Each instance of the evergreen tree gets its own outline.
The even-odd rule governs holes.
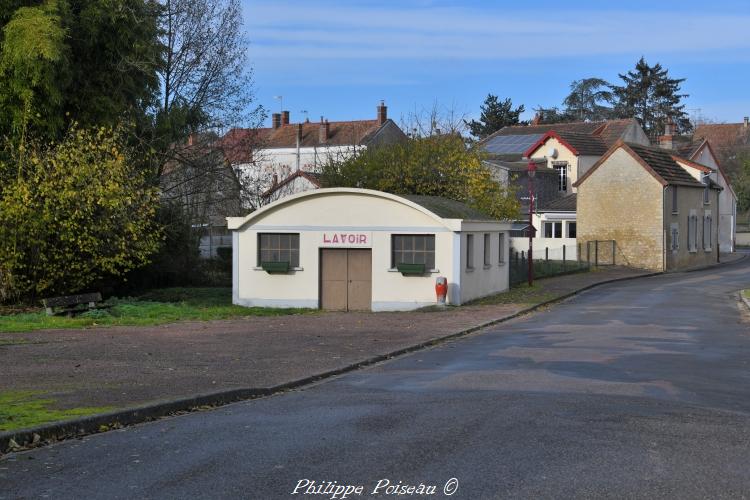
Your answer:
[[[681,84],[686,79],[678,79],[670,78],[667,71],[658,63],[651,67],[642,56],[633,70],[619,76],[623,82],[623,86],[612,86],[613,92],[616,101],[615,108],[615,114],[622,118],[636,118],[649,136],[656,137],[663,134],[665,124],[670,117],[677,126],[678,133],[688,133],[692,128],[686,112],[681,101],[688,94],[680,94]]]
[[[599,78],[587,78],[572,82],[570,86],[570,93],[563,102],[565,109],[565,115],[569,115],[578,121],[598,121],[605,120],[611,117],[612,113],[612,109],[611,104],[614,98],[610,84],[604,80]]]
[[[500,101],[496,95],[489,94],[481,107],[481,116],[479,121],[473,120],[469,122],[465,122],[468,127],[471,134],[480,139],[484,138],[506,126],[520,124],[519,118],[525,107],[521,105],[514,109],[510,98]]]
[[[568,114],[566,110],[561,110],[557,107],[545,108],[540,106],[534,109],[535,113],[535,117],[532,123],[535,124],[548,124],[569,122],[576,121],[575,116]]]

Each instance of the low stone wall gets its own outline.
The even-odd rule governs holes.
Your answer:
[[[736,245],[739,246],[750,246],[750,232],[738,232],[736,235]]]

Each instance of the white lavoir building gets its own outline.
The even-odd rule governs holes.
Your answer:
[[[245,217],[228,218],[228,227],[233,233],[233,303],[248,306],[318,308],[333,310],[409,310],[436,304],[435,282],[439,275],[448,279],[448,304],[458,305],[474,299],[507,290],[509,286],[508,253],[510,224],[492,219],[462,203],[437,197],[421,196],[399,196],[378,191],[346,188],[316,190],[289,196],[268,205]]]

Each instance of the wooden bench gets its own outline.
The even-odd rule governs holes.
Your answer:
[[[48,298],[42,300],[47,315],[50,316],[54,315],[54,307],[62,307],[66,308],[65,312],[70,315],[75,307],[81,304],[88,304],[88,310],[96,308],[96,303],[102,301],[101,293],[97,292],[95,293],[90,293],[56,297]]]

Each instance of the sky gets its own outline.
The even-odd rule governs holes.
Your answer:
[[[613,3],[608,0],[462,1],[434,0],[329,1],[241,0],[257,103],[274,113],[282,106],[291,113],[291,122],[321,120],[375,119],[377,103],[384,99],[390,117],[398,122],[403,115],[437,106],[475,119],[488,92],[526,106],[525,119],[533,117],[533,108],[560,106],[573,80],[595,76],[619,84],[618,74],[631,70],[642,55],[649,64],[661,63],[674,78],[686,78],[681,89],[690,96],[684,100],[689,115],[718,122],[739,122],[750,113],[750,18],[747,0],[633,0]]]

